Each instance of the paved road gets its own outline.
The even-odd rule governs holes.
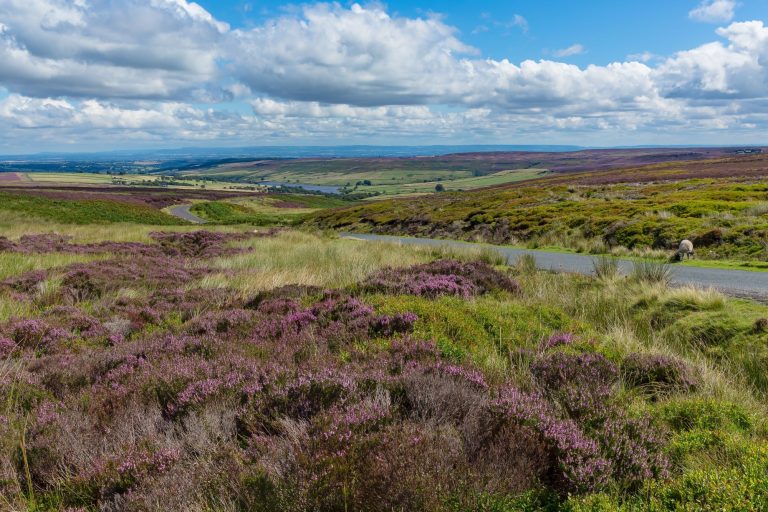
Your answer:
[[[199,217],[191,213],[190,209],[192,205],[188,204],[181,205],[174,206],[169,209],[170,214],[193,223],[199,224],[203,224],[207,222],[206,220]]]
[[[672,285],[693,285],[701,287],[711,287],[730,295],[758,299],[764,301],[768,300],[768,272],[757,272],[672,265]],[[534,250],[516,249],[498,246],[485,245],[496,249],[507,258],[507,262],[513,262],[522,255],[530,254],[535,257],[538,267],[549,270],[573,272],[588,275],[593,274],[593,256]],[[393,242],[411,245],[450,246],[478,246],[478,244],[457,241],[364,234],[342,233],[342,237],[363,240]],[[625,274],[631,272],[633,261],[619,259],[619,270]]]

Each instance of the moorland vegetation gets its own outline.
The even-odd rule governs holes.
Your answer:
[[[768,307],[727,297],[713,290],[670,288],[651,271],[624,278],[605,269],[599,278],[541,272],[524,260],[509,266],[489,251],[372,244],[295,230],[254,230],[235,226],[200,228],[132,224],[69,224],[2,212],[0,250],[0,506],[13,510],[469,510],[759,510],[768,507],[768,441],[765,367],[768,362]]]

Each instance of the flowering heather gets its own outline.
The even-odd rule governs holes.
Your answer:
[[[612,394],[617,380],[618,372],[617,368],[602,355],[594,353],[586,353],[575,355],[556,352],[535,360],[531,365],[531,370],[537,382],[546,393],[565,408],[573,418],[587,417],[602,409],[608,399]]]
[[[165,255],[170,256],[176,256],[206,258],[228,255],[240,252],[239,250],[227,247],[228,243],[247,239],[259,235],[252,233],[223,233],[202,230],[193,232],[156,232],[150,233],[150,237],[157,242]],[[273,232],[266,232],[260,236],[271,236]]]
[[[406,294],[433,298],[444,295],[453,295],[466,298],[498,290],[514,293],[519,293],[519,285],[506,275],[481,262],[470,262],[466,263],[449,260],[443,260],[435,262],[402,269],[389,268],[372,275],[360,285],[363,291],[375,293]]]
[[[622,365],[622,376],[627,383],[633,386],[647,387],[653,391],[660,392],[676,390],[685,391],[696,389],[698,383],[691,370],[684,362],[677,358],[661,355],[639,354],[632,354],[625,359]]]
[[[2,285],[18,292],[28,294],[33,292],[38,285],[47,279],[48,273],[44,270],[35,270],[16,276],[8,278],[2,281]]]
[[[391,336],[412,331],[414,325],[418,318],[415,314],[409,312],[392,316],[376,315],[373,309],[356,298],[335,294],[329,294],[308,308],[302,308],[293,301],[282,299],[269,300],[261,303],[257,312],[269,314],[266,318],[255,327],[253,340],[260,343],[269,340],[295,341],[317,339],[326,341],[330,347],[337,347],[341,344],[377,336]]]
[[[31,300],[26,306],[38,308],[35,318],[0,324],[0,400],[9,405],[0,433],[10,432],[8,448],[0,441],[0,480],[26,482],[25,466],[18,463],[17,425],[26,425],[24,442],[35,495],[62,509],[114,510],[201,509],[233,504],[244,510],[444,510],[448,502],[456,510],[477,508],[479,497],[508,499],[539,490],[559,500],[576,494],[613,489],[633,491],[642,481],[666,475],[662,440],[649,418],[623,415],[616,396],[617,368],[598,354],[567,354],[555,348],[574,344],[575,336],[556,333],[523,359],[531,364],[532,381],[515,381],[526,372],[482,371],[482,354],[472,353],[465,359],[443,357],[442,340],[413,339],[414,327],[422,321],[415,313],[379,314],[360,291],[468,297],[499,290],[515,292],[518,285],[488,265],[447,261],[379,273],[352,291],[290,285],[244,299],[237,290],[194,288],[194,282],[209,271],[203,258],[230,253],[226,245],[242,236],[204,233],[152,234],[157,243],[124,247],[120,257],[29,274],[6,283],[4,294],[33,293],[39,281],[62,275],[62,283],[43,305]],[[45,235],[11,242],[32,250],[96,251]]]
[[[7,329],[10,333],[10,338],[21,347],[36,349],[44,349],[64,340],[69,336],[66,330],[52,326],[41,320],[20,320],[11,324]]]
[[[323,294],[323,289],[315,286],[299,285],[292,284],[283,286],[270,290],[262,291],[246,303],[246,307],[252,309],[260,309],[261,304],[267,302],[274,302],[279,303],[279,300],[289,301],[299,301],[308,296],[319,296]]]
[[[4,358],[9,356],[16,350],[17,346],[16,342],[9,338],[4,337],[0,337],[0,358]]]
[[[71,265],[62,282],[61,293],[70,301],[76,302],[96,299],[102,296],[105,292],[112,291],[127,287],[146,286],[178,286],[200,277],[205,273],[203,269],[183,266],[176,260],[165,258],[141,258],[98,261],[88,263]]]
[[[173,232],[154,232],[149,235],[157,243],[151,244],[136,242],[116,242],[108,241],[86,244],[73,244],[70,237],[53,233],[21,236],[16,242],[0,235],[0,252],[40,253],[61,252],[77,254],[87,254],[110,253],[116,255],[134,257],[160,257],[164,256],[179,257],[197,257],[204,258],[228,255],[240,252],[236,249],[227,247],[229,243],[255,237],[273,236],[278,231],[270,230],[258,233],[221,233],[201,230],[194,232],[181,233]]]
[[[541,343],[540,350],[542,351],[546,351],[559,346],[569,346],[574,344],[578,340],[577,336],[571,333],[564,332],[566,333],[555,333]]]

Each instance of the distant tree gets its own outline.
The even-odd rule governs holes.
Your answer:
[[[366,186],[370,186],[372,185],[371,181],[366,179],[362,181],[362,185]]]
[[[443,184],[439,183],[435,186],[435,191],[438,192],[444,192],[445,190],[445,188]]]

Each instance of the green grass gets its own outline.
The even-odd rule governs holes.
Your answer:
[[[307,215],[317,210],[348,205],[351,203],[341,198],[320,195],[286,194],[272,194],[251,198],[245,198],[222,201],[197,202],[191,207],[191,212],[213,223],[222,224],[247,224],[259,226],[288,226],[295,225],[303,221]]]
[[[420,182],[389,184],[384,179],[383,182],[372,181],[372,186],[358,186],[355,191],[360,192],[375,192],[385,195],[402,195],[435,193],[437,185],[442,185],[446,191],[472,190],[484,187],[513,183],[541,177],[547,174],[546,170],[535,169],[531,170],[509,170],[483,176],[448,179],[432,180],[424,182]]]
[[[94,199],[56,199],[36,195],[0,192],[0,210],[9,212],[13,214],[38,218],[53,221],[64,224],[131,223],[159,225],[178,225],[186,222],[164,213],[149,206],[136,203]]]

